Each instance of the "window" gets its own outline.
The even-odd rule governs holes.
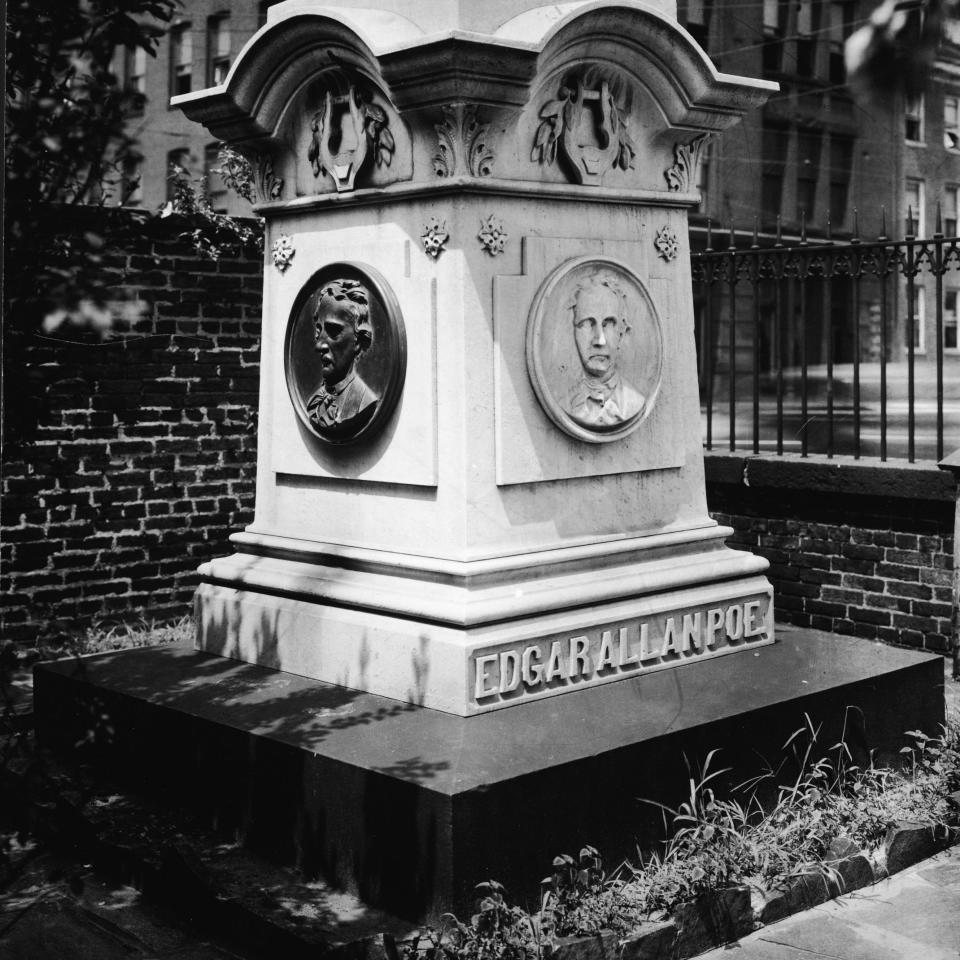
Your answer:
[[[912,320],[913,347],[915,352],[923,352],[925,348],[925,332],[924,328],[925,308],[925,294],[924,287],[916,283],[913,288],[913,304],[905,326],[905,348],[909,348],[911,325]]]
[[[783,47],[783,31],[780,13],[780,0],[764,0],[763,9],[763,48],[762,52],[763,70],[767,73],[779,73],[782,69]]]
[[[118,205],[127,206],[137,206],[141,204],[143,196],[142,189],[142,178],[143,158],[136,154],[128,154],[123,159],[121,165],[122,176],[119,185]]]
[[[762,156],[761,179],[761,208],[764,221],[768,223],[774,221],[781,213],[783,185],[786,157],[789,140],[789,128],[765,124],[762,130],[761,147]]]
[[[943,325],[943,345],[945,350],[960,350],[960,343],[958,343],[958,296],[960,292],[956,289],[944,289]]]
[[[686,9],[686,29],[703,48],[707,48],[712,0],[687,0]]]
[[[914,97],[907,97],[904,114],[905,132],[905,138],[907,142],[916,143],[923,143],[923,126],[924,100],[922,94]]]
[[[126,48],[124,52],[124,87],[126,92],[132,95],[128,108],[131,115],[137,115],[143,113],[146,87],[146,50],[138,48]]]
[[[905,235],[916,237],[923,235],[923,181],[908,179],[905,184],[904,197],[904,223]]]
[[[171,31],[170,84],[170,95],[174,96],[191,92],[192,88],[192,67],[193,57],[191,24],[179,24]]]
[[[814,10],[812,0],[800,0],[797,12],[796,71],[799,76],[812,76],[814,72],[816,45],[814,21]]]
[[[207,191],[211,206],[215,212],[223,213],[227,211],[228,192],[221,175],[217,170],[219,166],[219,154],[221,145],[218,141],[206,146],[204,158],[204,169],[206,180]]]
[[[126,48],[124,62],[124,85],[128,91],[146,94],[146,51],[141,47],[136,48]]]
[[[944,199],[942,209],[942,218],[943,216],[942,228],[944,235],[948,237],[953,237],[957,236],[958,219],[958,193],[960,193],[960,188],[954,185],[947,185],[944,190]]]
[[[947,96],[944,100],[944,148],[953,151],[960,152],[960,98]]]
[[[230,34],[229,17],[226,13],[208,18],[208,85],[213,86],[222,84],[225,80],[230,67]]]
[[[830,143],[830,221],[833,226],[842,227],[846,220],[853,154],[853,139],[833,134]]]
[[[831,84],[838,85],[846,82],[846,72],[844,58],[844,45],[846,40],[852,32],[853,6],[850,2],[831,2],[829,9],[829,16],[828,35],[830,52],[829,65],[829,80]]]
[[[804,219],[809,223],[814,217],[816,205],[816,198],[821,146],[821,133],[817,130],[801,130],[798,134],[797,201],[796,214],[797,220]]]

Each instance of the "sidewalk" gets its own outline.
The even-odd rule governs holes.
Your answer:
[[[870,887],[852,893],[765,927],[736,943],[701,954],[700,960],[958,960],[960,956],[960,847],[955,847]]]

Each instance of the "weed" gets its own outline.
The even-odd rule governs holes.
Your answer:
[[[478,910],[469,923],[460,922],[454,914],[443,914],[439,928],[428,927],[421,930],[411,939],[400,945],[400,960],[536,960],[543,955],[541,934],[535,919],[520,907],[506,903],[503,886],[495,881],[487,881],[477,885]]]

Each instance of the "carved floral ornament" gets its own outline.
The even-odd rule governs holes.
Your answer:
[[[255,168],[255,177],[256,187],[259,199],[263,202],[281,199],[284,183],[283,178],[276,176],[274,172],[273,159],[269,154],[262,154],[257,157]]]
[[[688,144],[674,144],[674,164],[663,173],[668,183],[668,190],[676,192],[690,192],[696,188],[698,166],[704,149],[709,139],[709,135],[705,134],[694,139]]]
[[[475,105],[467,103],[456,103],[442,106],[444,119],[434,126],[438,140],[438,149],[433,158],[434,171],[438,177],[448,177],[460,174],[481,177],[490,175],[495,156],[488,145],[489,124],[480,122]]]
[[[337,193],[354,189],[356,177],[365,166],[372,162],[379,166],[390,166],[395,148],[395,140],[388,126],[388,118],[385,110],[372,102],[355,84],[350,83],[345,92],[339,94],[327,88],[322,110],[314,114],[310,124],[312,136],[307,155],[315,178],[325,174],[333,180]]]
[[[295,254],[295,250],[292,239],[289,235],[281,234],[274,242],[271,249],[273,262],[276,268],[283,274],[289,266]]]
[[[625,171],[634,167],[636,148],[628,129],[623,107],[617,104],[609,80],[587,77],[568,78],[561,85],[556,99],[548,101],[539,112],[540,121],[535,138],[531,159],[549,165],[555,163],[558,152],[568,166],[575,181],[581,184],[598,184],[604,173],[614,169]]]
[[[481,229],[478,235],[484,250],[492,256],[496,256],[503,252],[509,236],[504,229],[503,221],[492,214],[481,221]]]
[[[432,217],[425,225],[421,240],[426,254],[436,260],[444,249],[444,245],[449,238],[446,228],[445,221],[440,221],[437,217]]]
[[[678,256],[679,250],[679,242],[677,236],[669,227],[665,225],[658,231],[654,240],[654,245],[660,257],[667,262],[674,260]]]

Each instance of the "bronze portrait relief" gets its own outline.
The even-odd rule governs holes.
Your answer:
[[[637,428],[652,408],[659,387],[662,362],[662,337],[656,309],[644,284],[627,266],[609,258],[580,257],[561,265],[548,278],[536,296],[528,318],[527,337],[527,368],[533,388],[545,412],[558,427],[577,439],[598,443],[620,439]]]
[[[299,418],[313,435],[331,444],[347,444],[376,435],[387,422],[401,393],[406,367],[405,331],[397,300],[381,275],[368,265],[337,262],[319,270],[303,288],[295,301],[287,331],[285,358],[287,386]]]

